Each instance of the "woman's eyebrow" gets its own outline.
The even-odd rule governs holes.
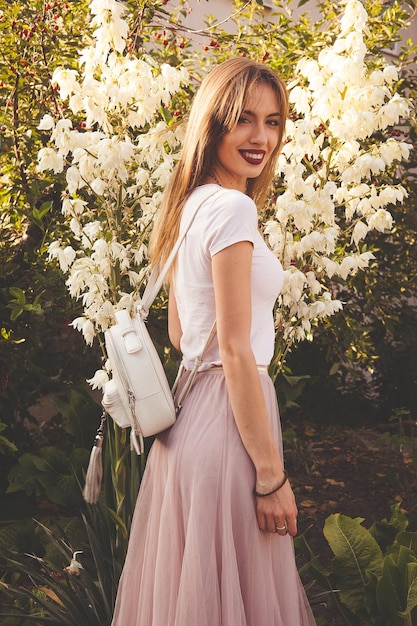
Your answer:
[[[279,116],[279,117],[281,116],[281,112],[274,112],[267,115],[267,118]],[[254,117],[255,115],[255,113],[249,110],[244,110],[243,113],[244,114]]]

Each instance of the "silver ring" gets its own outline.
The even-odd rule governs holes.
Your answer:
[[[282,527],[280,527],[276,525],[275,527],[277,532],[278,531],[287,530],[287,526],[285,525]]]

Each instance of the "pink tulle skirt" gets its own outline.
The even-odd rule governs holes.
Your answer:
[[[292,537],[262,532],[257,525],[254,495],[255,475],[253,466],[242,444],[229,403],[224,376],[220,369],[199,373],[175,425],[156,439],[150,452],[135,511],[127,556],[119,587],[112,626],[314,626],[315,622],[296,569]],[[274,386],[266,372],[260,375],[273,430],[278,446],[282,449],[281,430]]]

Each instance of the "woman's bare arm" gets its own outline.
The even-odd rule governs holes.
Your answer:
[[[172,288],[169,293],[168,312],[168,332],[170,340],[173,346],[178,350],[180,350],[180,342],[182,335],[182,330],[180,321],[178,313],[176,300]]]
[[[216,306],[217,330],[220,353],[232,408],[242,441],[254,465],[256,473],[256,489],[260,492],[267,492],[274,488],[283,478],[283,464],[272,435],[259,375],[250,342],[251,316],[251,269],[253,250],[251,242],[240,242],[226,248],[212,258],[212,267]],[[293,492],[287,481],[282,488],[271,496],[256,499],[258,523],[261,529],[276,533],[276,527],[286,525],[290,534],[295,536],[297,511]]]

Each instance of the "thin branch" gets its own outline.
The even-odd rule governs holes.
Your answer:
[[[211,31],[226,23],[233,18],[243,11],[251,4],[252,4],[253,0],[248,0],[243,6],[235,11],[224,19],[216,23],[211,26],[206,27],[202,29],[193,29],[184,25],[169,21],[164,27],[172,31],[179,31],[185,32],[189,34],[194,35],[198,34],[210,36],[210,31]],[[162,24],[164,18],[162,18]],[[160,25],[157,26],[159,29]],[[152,26],[151,24],[148,26]]]

